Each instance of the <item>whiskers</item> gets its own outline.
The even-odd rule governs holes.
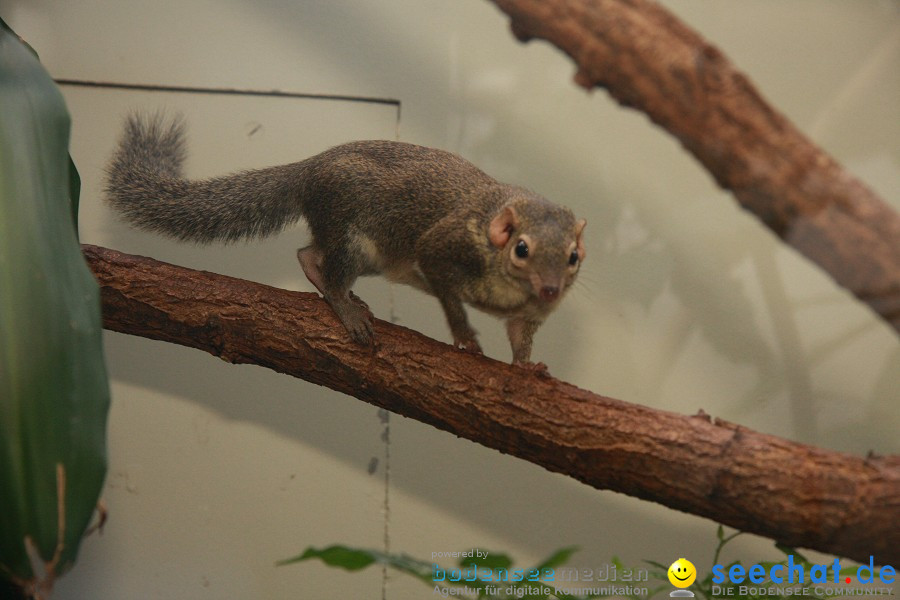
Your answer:
[[[568,294],[576,294],[587,298],[592,301],[599,301],[601,297],[601,287],[598,281],[590,274],[583,272],[579,272],[578,276],[568,292]]]

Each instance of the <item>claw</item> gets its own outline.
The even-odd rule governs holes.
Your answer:
[[[483,354],[482,350],[476,339],[470,338],[471,339],[461,340],[458,339],[454,340],[454,346],[467,352],[473,354]]]
[[[542,362],[537,362],[523,361],[521,362],[514,362],[513,364],[519,367],[527,370],[542,378],[550,378],[549,370],[546,364]]]
[[[365,303],[352,294],[338,302],[331,303],[333,309],[353,341],[364,346],[374,346],[374,316]]]
[[[370,320],[366,319],[352,325],[353,327],[347,326],[348,332],[353,340],[360,345],[369,346],[374,346],[374,329],[373,324]]]

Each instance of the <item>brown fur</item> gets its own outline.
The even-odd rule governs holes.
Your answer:
[[[463,302],[506,319],[515,362],[529,362],[533,334],[573,283],[585,252],[582,240],[583,220],[577,221],[571,212],[523,188],[500,183],[457,155],[440,150],[391,141],[357,141],[337,146],[300,162],[197,181],[185,179],[181,171],[185,154],[184,128],[180,119],[145,118],[132,114],[108,169],[106,192],[109,203],[134,225],[179,239],[206,243],[263,237],[277,233],[303,217],[309,225],[313,243],[297,252],[303,271],[331,305],[353,339],[362,344],[373,343],[372,316],[365,304],[349,291],[359,275],[378,274],[419,288],[439,298],[457,346],[480,353],[475,333],[468,321]],[[518,257],[516,245],[527,244],[527,257]]]

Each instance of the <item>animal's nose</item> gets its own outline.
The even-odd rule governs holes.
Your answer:
[[[540,291],[540,295],[541,299],[547,302],[550,302],[556,299],[559,295],[559,287],[555,286],[543,286]]]

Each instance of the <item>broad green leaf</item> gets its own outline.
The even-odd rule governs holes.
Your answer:
[[[547,558],[534,568],[542,571],[545,569],[553,569],[568,562],[572,555],[580,549],[576,546],[571,546],[556,550],[551,556]]]
[[[62,95],[32,52],[0,21],[0,255],[0,507],[0,576],[26,581],[35,577],[28,552],[48,570],[48,583],[71,567],[96,505],[106,471],[106,426],[109,392],[102,352],[98,288],[82,257],[73,221],[76,174],[68,156],[69,118]]]
[[[389,554],[376,550],[358,549],[340,545],[335,545],[322,549],[308,548],[301,554],[295,557],[279,561],[277,566],[284,566],[312,559],[320,560],[329,566],[342,568],[348,571],[358,571],[374,564],[383,564],[401,572],[414,577],[428,584],[435,583],[432,563],[418,560],[403,554]],[[451,584],[462,585],[467,582],[447,582]]]
[[[277,562],[279,566],[296,563],[311,559],[318,559],[330,566],[339,567],[349,571],[357,571],[365,568],[376,562],[377,558],[372,551],[355,549],[339,545],[335,545],[322,549],[308,548],[300,555],[296,557]]]

